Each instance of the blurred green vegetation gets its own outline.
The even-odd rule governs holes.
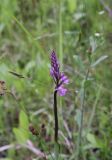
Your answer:
[[[89,77],[86,83],[85,88],[86,92],[85,97],[84,109],[83,136],[82,141],[83,145],[82,150],[81,160],[111,160],[112,154],[112,99],[112,70],[112,4],[111,0],[103,1],[105,0],[59,0],[55,1],[49,0],[4,0],[0,2],[0,80],[4,80],[6,84],[8,92],[5,95],[0,97],[0,159],[5,160],[36,160],[40,159],[23,144],[29,139],[35,146],[35,147],[47,154],[49,160],[53,160],[53,140],[54,128],[53,103],[53,83],[49,73],[50,65],[49,56],[52,50],[55,50],[62,64],[60,64],[62,69],[68,76],[70,80],[70,83],[68,87],[68,94],[64,97],[58,97],[59,101],[58,111],[59,113],[59,128],[60,156],[60,160],[75,160],[77,154],[78,129],[80,124],[81,100],[82,85],[89,67]],[[2,151],[2,146],[20,143],[20,148],[11,148]],[[10,74],[9,71],[14,71],[26,77],[24,78],[19,78]],[[33,135],[29,129],[30,125],[34,126],[35,129],[39,135]],[[13,95],[9,94],[10,90]],[[44,134],[43,131],[43,125],[44,127]]]

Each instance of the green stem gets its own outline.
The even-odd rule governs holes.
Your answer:
[[[60,0],[59,3],[59,52],[60,64],[62,65],[63,63],[63,45],[62,42],[63,44],[63,39],[62,34],[63,36],[62,29],[62,8],[61,10],[62,6],[62,1]],[[61,65],[61,70],[62,68],[62,67]]]
[[[80,159],[82,152],[82,140],[83,126],[84,113],[84,109],[85,95],[85,84],[88,78],[89,72],[89,68],[86,74],[84,82],[82,88],[83,89],[82,92],[81,106],[81,120],[79,128],[79,132],[78,143],[78,148],[77,159],[80,160]]]

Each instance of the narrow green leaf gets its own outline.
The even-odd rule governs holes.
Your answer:
[[[19,118],[20,124],[19,123],[20,128],[27,130],[28,130],[29,124],[28,117],[24,111],[21,111],[20,114]]]
[[[76,111],[76,115],[75,119],[79,127],[80,127],[81,123],[81,112],[78,108]]]
[[[101,56],[97,61],[96,59],[96,63],[95,61],[91,66],[92,67],[94,67],[109,57],[107,55],[103,55],[105,56]]]

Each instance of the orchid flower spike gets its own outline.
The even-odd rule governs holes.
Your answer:
[[[67,92],[67,90],[68,89],[64,88],[64,84],[68,84],[69,82],[69,80],[67,76],[62,72],[60,72],[60,68],[58,60],[56,56],[56,52],[55,54],[54,50],[51,54],[50,58],[51,60],[51,65],[50,74],[54,80],[54,81],[56,85],[55,89],[60,96],[64,96]]]

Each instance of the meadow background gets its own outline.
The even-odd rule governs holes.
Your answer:
[[[57,1],[49,0],[0,0],[0,80],[4,80],[6,84],[7,90],[4,96],[0,96],[0,160],[32,160],[45,159],[42,154],[46,154],[48,160],[52,160],[56,159],[54,155],[54,126],[53,103],[53,90],[54,88],[53,81],[49,74],[50,64],[49,54],[54,50],[60,60],[61,69],[66,73],[70,80],[67,95],[63,97],[58,97],[59,131],[59,139],[60,147],[59,160],[112,160],[112,76],[112,0],[55,0]],[[81,143],[81,153],[79,149],[79,136],[82,114],[82,106],[83,108],[83,123]],[[24,78],[10,74],[9,71],[15,72],[24,76]]]

